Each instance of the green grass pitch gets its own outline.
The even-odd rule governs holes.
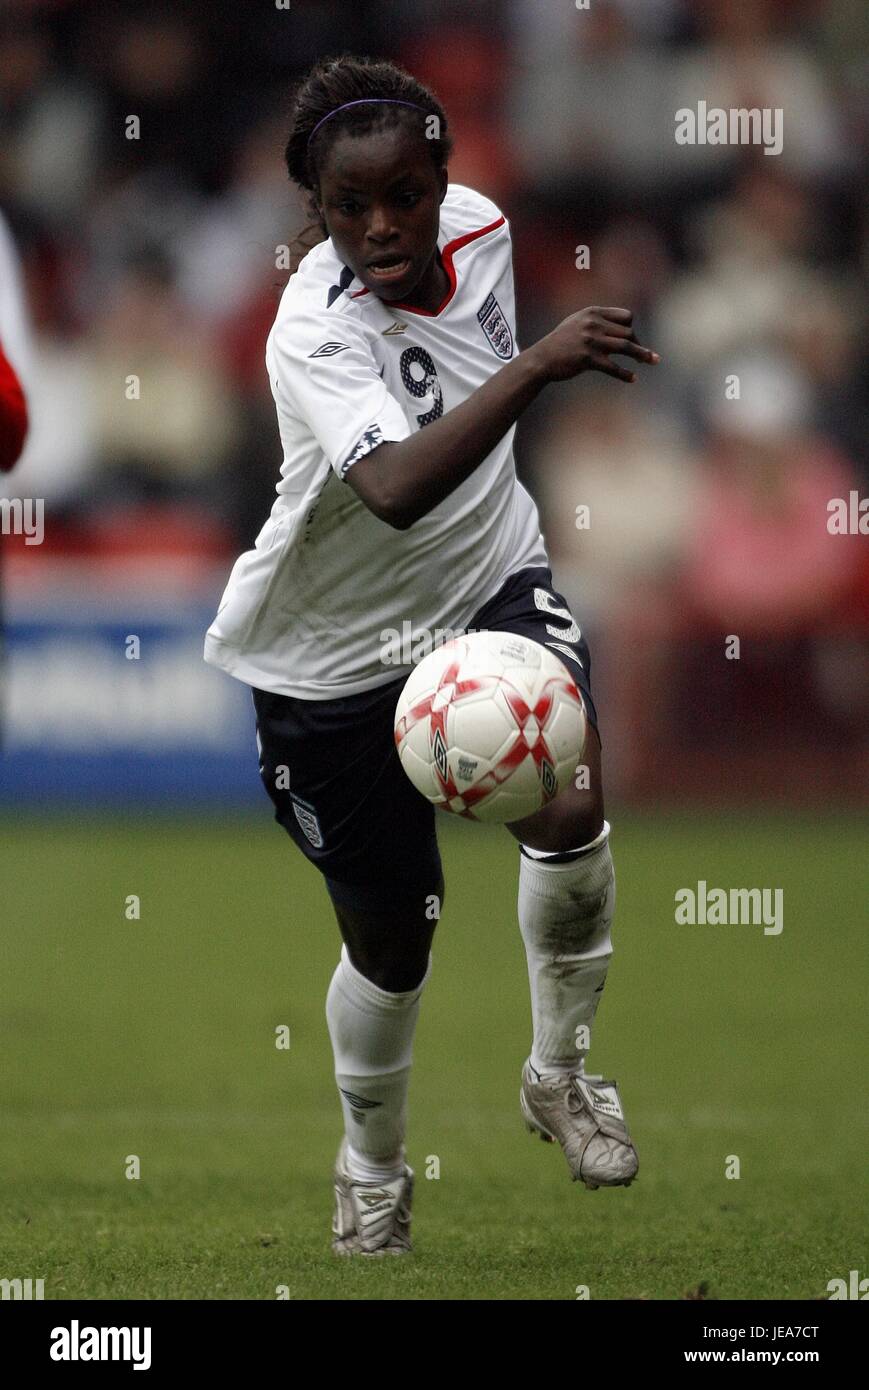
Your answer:
[[[588,1069],[618,1079],[640,1158],[640,1179],[629,1189],[590,1191],[570,1182],[561,1152],[528,1136],[518,1111],[519,1074],[531,1034],[524,956],[515,916],[517,850],[505,832],[440,820],[448,894],[417,1034],[408,1153],[417,1174],[413,1256],[406,1260],[338,1261],[330,1254],[331,1169],[340,1129],[323,1013],[339,942],[321,881],[272,823],[265,804],[261,815],[200,821],[165,819],[6,822],[0,970],[0,1253],[0,1277],[44,1278],[47,1298],[274,1298],[282,1285],[293,1299],[575,1299],[580,1285],[595,1299],[825,1298],[827,1281],[864,1266],[866,1117],[859,1109],[865,986],[866,826],[847,818],[751,816],[613,817],[618,889],[616,953],[597,1023]],[[673,894],[700,879],[712,886],[782,887],[785,930],[767,937],[760,926],[676,926]],[[141,920],[126,920],[125,899],[140,896]],[[275,1029],[290,1027],[290,1050],[275,1048]],[[130,1154],[141,1160],[139,1180],[124,1176]],[[725,1177],[728,1155],[740,1159],[740,1178]]]

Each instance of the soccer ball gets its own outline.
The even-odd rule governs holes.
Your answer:
[[[569,785],[584,751],[587,724],[582,698],[564,663],[542,644],[508,632],[486,631],[463,635],[440,646],[418,664],[403,687],[395,712],[395,740],[403,769],[415,787],[437,807],[474,820],[501,823],[522,819],[540,809]]]

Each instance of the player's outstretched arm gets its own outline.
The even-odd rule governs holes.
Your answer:
[[[569,379],[585,371],[599,371],[629,383],[635,380],[634,372],[612,361],[613,355],[627,356],[642,364],[655,365],[659,354],[639,344],[632,329],[632,314],[628,309],[591,307],[568,317],[555,329],[496,373],[464,402],[405,440],[383,443],[351,467],[346,479],[373,513],[396,529],[407,529],[452,493],[482,462],[539,393],[548,383]]]

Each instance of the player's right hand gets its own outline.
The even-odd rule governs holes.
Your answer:
[[[530,349],[538,358],[541,369],[549,381],[567,380],[585,371],[599,371],[629,383],[636,380],[635,372],[610,360],[613,354],[628,356],[641,363],[655,365],[661,360],[656,352],[639,344],[632,327],[633,313],[625,308],[592,306],[570,316]]]

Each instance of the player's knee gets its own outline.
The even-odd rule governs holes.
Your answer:
[[[602,799],[595,799],[586,807],[568,808],[559,820],[554,833],[553,851],[564,853],[590,844],[601,834],[604,823],[604,811]]]
[[[432,939],[443,906],[444,886],[442,875],[428,877],[427,886],[421,881],[411,890],[381,885],[351,888],[326,880],[342,934],[354,965],[365,978],[387,992],[401,993],[414,989],[422,980],[427,970]]]
[[[581,789],[573,788],[553,802],[550,808],[553,820],[552,831],[557,842],[552,848],[562,852],[587,846],[600,835],[604,825],[605,812],[599,753],[591,762],[590,786]]]
[[[603,796],[599,789],[593,789],[580,794],[573,792],[559,797],[534,818],[534,822],[525,826],[511,827],[521,842],[532,848],[554,853],[563,853],[589,845],[600,835],[604,825],[604,809]]]
[[[429,954],[427,950],[423,955],[407,960],[394,960],[377,957],[352,961],[359,972],[380,989],[389,993],[406,993],[416,988],[424,979],[428,965]]]
[[[365,978],[382,990],[392,993],[403,993],[416,988],[425,976],[428,965],[433,929],[413,930],[412,924],[398,924],[399,930],[382,932],[383,923],[378,923],[375,932],[367,931],[357,918],[351,931],[347,930],[346,914],[339,914],[339,920],[353,965]]]

